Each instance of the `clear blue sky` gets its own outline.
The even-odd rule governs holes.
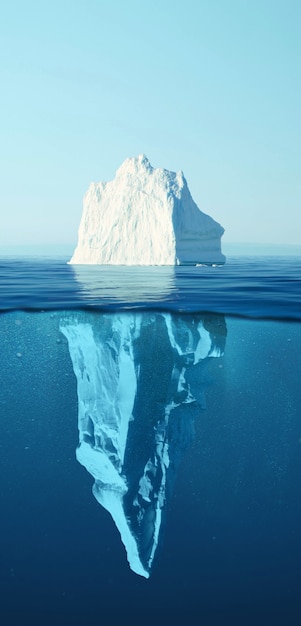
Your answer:
[[[140,0],[12,0],[2,4],[0,26],[1,110],[0,173],[1,214],[0,244],[75,243],[82,207],[82,197],[91,181],[111,180],[124,158],[145,152],[153,166],[184,171],[192,194],[199,207],[220,222],[227,229],[223,240],[301,244],[301,1],[297,0],[155,0],[151,2]]]

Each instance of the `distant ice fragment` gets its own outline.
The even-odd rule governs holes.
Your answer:
[[[84,198],[83,211],[78,234],[78,243],[70,262],[72,264],[153,265],[196,264],[224,264],[225,258],[221,251],[221,240],[224,230],[221,225],[200,210],[193,200],[186,181],[182,172],[175,173],[164,169],[153,168],[145,155],[126,159],[117,171],[115,179],[109,182],[92,183]]]

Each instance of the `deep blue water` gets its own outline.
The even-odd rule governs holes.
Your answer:
[[[104,310],[142,310],[146,308],[165,309],[176,311],[216,311],[225,314],[268,318],[301,319],[300,301],[301,285],[301,258],[292,257],[229,257],[225,266],[213,267],[190,267],[184,266],[174,267],[82,266],[68,265],[65,258],[57,261],[50,259],[16,259],[0,258],[0,287],[1,293],[0,310],[19,309],[71,309],[85,307]]]
[[[299,625],[301,621],[301,388],[301,259],[234,259],[219,268],[114,268],[74,268],[62,262],[2,260],[0,281],[1,305],[0,328],[1,350],[0,377],[0,501],[0,625],[21,624],[91,625],[107,623],[231,625]],[[91,493],[92,478],[74,457],[78,443],[76,382],[66,339],[59,330],[60,318],[84,308],[98,316],[107,311],[169,310],[176,314],[203,311],[224,314],[227,330],[224,357],[209,359],[206,374],[206,403],[195,422],[195,437],[182,458],[168,508],[164,539],[149,581],[131,572],[117,531],[108,513],[96,502]]]

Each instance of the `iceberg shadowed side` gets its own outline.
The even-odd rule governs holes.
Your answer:
[[[182,172],[175,173],[161,168],[153,168],[145,155],[140,155],[135,158],[127,158],[117,172],[114,180],[109,182],[92,183],[84,198],[83,211],[78,233],[78,244],[69,263],[75,264],[147,265],[206,264],[218,264],[226,262],[221,250],[221,238],[224,232],[222,226],[200,210],[193,200],[186,181]]]
[[[195,419],[205,407],[204,384],[204,369],[208,357],[217,357],[223,354],[227,329],[223,317],[203,314],[186,315],[163,313],[135,313],[107,314],[82,311],[61,320],[60,329],[67,339],[74,370],[77,380],[79,444],[76,458],[94,478],[93,492],[96,499],[111,515],[120,533],[131,569],[138,574],[149,578],[160,539],[168,498],[172,490],[177,468],[184,451],[193,438]]]

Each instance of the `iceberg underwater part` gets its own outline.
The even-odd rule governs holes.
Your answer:
[[[77,459],[94,478],[93,493],[96,499],[111,515],[117,527],[126,550],[130,568],[139,575],[149,578],[160,540],[162,525],[166,512],[166,501],[170,495],[182,454],[193,437],[193,421],[203,407],[204,387],[200,375],[189,376],[190,371],[198,369],[207,358],[222,356],[225,344],[226,330],[223,316],[206,314],[182,315],[178,314],[145,312],[139,313],[107,313],[81,311],[61,320],[60,330],[66,337],[77,383],[79,444],[76,453]]]

